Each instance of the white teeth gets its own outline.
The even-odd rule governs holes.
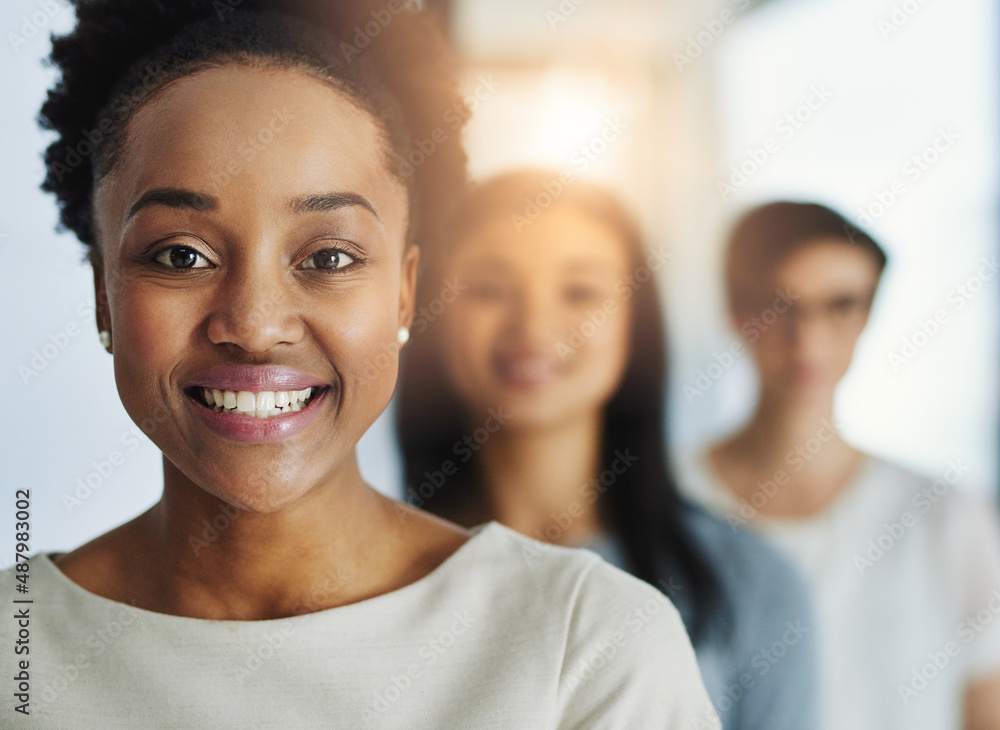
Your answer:
[[[256,401],[254,393],[247,391],[239,391],[236,396],[236,410],[246,413],[253,413],[256,409]]]
[[[262,411],[269,411],[275,408],[275,396],[274,392],[268,391],[263,391],[256,394],[256,409],[258,413]]]
[[[316,392],[318,388],[310,387],[302,390],[284,391],[264,391],[256,393],[249,391],[237,391],[203,388],[201,393],[204,403],[217,412],[222,413],[233,413],[260,418],[272,417],[285,413],[301,411],[307,405],[306,401]]]

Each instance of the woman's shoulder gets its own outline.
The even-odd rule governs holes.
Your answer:
[[[566,727],[614,726],[619,727],[717,727],[717,718],[700,679],[694,653],[678,611],[665,595],[652,586],[615,567],[590,550],[551,545],[532,539],[494,522],[483,528],[482,550],[473,563],[489,568],[493,585],[490,598],[494,606],[507,606],[515,614],[520,634],[529,635],[540,628],[539,623],[552,627],[539,635],[558,636],[560,657],[556,694],[559,716]]]
[[[621,640],[655,623],[646,633],[655,634],[662,640],[661,649],[669,654],[669,645],[690,645],[681,617],[673,603],[660,591],[647,583],[608,563],[598,555],[588,550],[547,544],[523,535],[496,522],[485,525],[477,554],[466,565],[480,577],[478,589],[496,612],[508,611],[519,621],[538,621],[561,626],[566,644],[564,649],[570,653],[577,647],[594,645],[596,635],[603,634],[613,643],[615,635]],[[643,651],[638,646],[628,651]]]
[[[494,521],[476,528],[480,540],[474,563],[480,568],[486,567],[493,581],[501,577],[507,584],[507,589],[523,590],[533,596],[540,587],[547,602],[555,604],[557,597],[564,600],[568,610],[582,602],[646,601],[651,598],[662,599],[662,594],[650,585],[611,565],[593,551],[550,544],[528,537]]]

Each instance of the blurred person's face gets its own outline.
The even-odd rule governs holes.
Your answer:
[[[498,215],[479,226],[463,241],[445,271],[446,280],[456,279],[468,288],[442,315],[442,351],[448,375],[471,412],[478,413],[501,406],[513,425],[550,427],[600,410],[618,387],[627,363],[632,305],[615,286],[627,278],[630,264],[625,244],[614,230],[573,205],[557,205],[518,233],[507,215]]]
[[[849,368],[856,343],[867,321],[879,276],[877,263],[870,253],[857,246],[836,238],[821,238],[799,248],[778,262],[769,281],[772,295],[755,302],[745,302],[743,311],[733,313],[735,326],[746,338],[758,369],[763,392],[795,398],[827,398]]]
[[[225,66],[178,79],[138,111],[129,124],[126,154],[98,189],[95,206],[103,263],[94,269],[99,298],[106,291],[117,387],[124,407],[174,466],[201,488],[238,507],[261,512],[276,511],[353,464],[355,444],[388,403],[396,383],[396,331],[411,315],[417,251],[403,248],[407,224],[407,192],[387,168],[382,134],[373,118],[340,93],[301,71]],[[213,391],[239,393],[234,414],[206,404]],[[381,369],[370,366],[388,355],[391,362]],[[256,366],[284,366],[283,372]]]

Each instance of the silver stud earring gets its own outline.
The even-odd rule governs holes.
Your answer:
[[[103,347],[106,349],[110,348],[111,344],[111,334],[109,330],[105,329],[99,331],[99,339]]]
[[[401,346],[405,345],[408,341],[410,337],[410,333],[408,327],[400,327],[397,334],[398,343]]]

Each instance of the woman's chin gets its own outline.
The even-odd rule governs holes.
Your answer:
[[[579,417],[580,411],[579,403],[566,402],[561,398],[552,398],[530,397],[524,398],[516,397],[503,399],[498,407],[504,418],[503,428],[520,429],[546,429],[560,426]]]
[[[308,481],[291,481],[273,474],[263,474],[258,471],[242,473],[238,470],[232,470],[223,475],[218,474],[204,475],[193,480],[211,500],[218,501],[220,509],[226,505],[247,513],[268,514],[279,512],[289,507],[302,498],[307,491],[300,486]]]

